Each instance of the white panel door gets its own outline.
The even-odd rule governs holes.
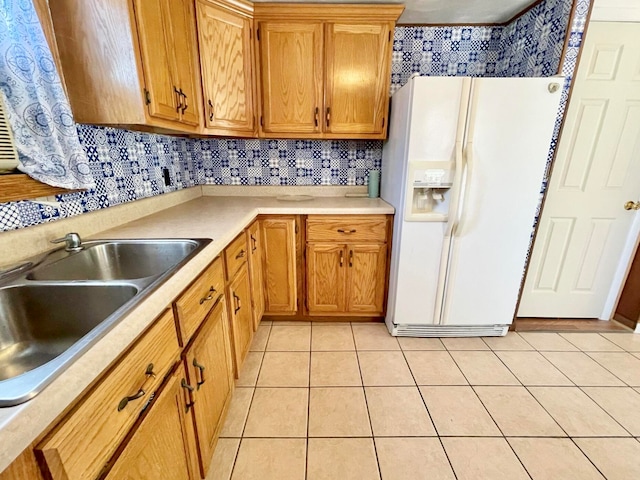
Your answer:
[[[518,313],[519,317],[597,318],[601,316],[618,263],[634,217],[638,213],[624,210],[623,205],[630,200],[638,200],[640,193],[640,23],[591,22],[589,28],[550,182]]]
[[[560,89],[551,94],[549,85],[561,86],[563,80],[556,78],[485,78],[474,80],[467,131],[465,176],[459,216],[452,236],[441,323],[445,325],[479,325],[510,324],[515,314],[518,295],[522,278],[549,147],[561,95]]]

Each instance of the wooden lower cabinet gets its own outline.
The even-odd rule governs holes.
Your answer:
[[[297,242],[297,216],[277,216],[275,217],[268,217],[262,220],[263,235],[264,269],[265,313],[271,315],[294,315],[298,310]]]
[[[345,311],[346,299],[346,282],[345,253],[345,246],[340,244],[330,244],[308,244],[307,249],[307,307],[310,313],[341,313]]]
[[[179,365],[158,397],[152,404],[149,411],[131,437],[105,478],[109,480],[156,480],[162,478],[177,480],[195,480],[199,478],[196,455],[194,428],[193,423],[188,415],[191,403],[186,385],[186,377],[183,366]]]
[[[247,264],[245,263],[240,269],[228,286],[228,303],[235,362],[235,374],[238,376],[240,368],[249,349],[253,336],[253,320],[251,306],[251,292]]]
[[[248,257],[250,280],[252,296],[252,307],[254,330],[256,330],[260,322],[265,311],[264,282],[263,268],[262,235],[262,230],[260,226],[260,221],[256,219],[246,231],[247,237],[247,246],[249,253]]]
[[[307,245],[307,307],[310,315],[318,314],[363,315],[378,316],[384,314],[384,298],[385,294],[387,253],[386,244],[351,244],[320,243]]]
[[[220,296],[216,305],[211,312],[184,355],[184,359],[188,382],[194,389],[192,393],[193,402],[192,411],[197,440],[200,474],[204,479],[207,475],[230,396],[233,389],[233,370],[224,297]]]
[[[359,313],[373,315],[383,315],[384,307],[387,265],[387,244],[357,244],[355,245],[347,245],[346,260],[348,266],[346,311],[351,314]]]

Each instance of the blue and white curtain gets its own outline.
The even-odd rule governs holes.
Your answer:
[[[32,0],[0,0],[0,93],[4,95],[5,105],[19,155],[19,170],[40,181],[51,185],[71,189],[91,188],[95,185],[90,170],[86,154],[79,141],[76,125],[50,50],[44,35]]]

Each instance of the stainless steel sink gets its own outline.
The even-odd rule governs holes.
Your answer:
[[[31,280],[125,280],[143,278],[159,275],[170,269],[179,263],[198,247],[198,242],[190,240],[124,240],[108,242],[84,242],[84,249],[77,252],[71,252],[62,258],[34,268],[27,278]]]
[[[16,405],[33,397],[123,318],[125,314],[209,243],[211,239],[114,240],[85,242],[83,251],[67,252],[61,249],[50,252],[41,258],[29,260],[25,265],[0,278],[0,407]]]

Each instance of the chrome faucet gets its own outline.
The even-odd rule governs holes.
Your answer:
[[[64,242],[66,245],[65,250],[69,252],[74,252],[82,250],[85,247],[82,245],[82,241],[78,233],[67,233],[64,237],[52,240],[50,242],[55,244]]]

